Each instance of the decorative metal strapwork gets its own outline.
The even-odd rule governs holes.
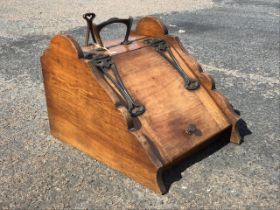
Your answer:
[[[171,50],[169,45],[165,40],[161,39],[153,38],[155,39],[148,39],[144,40],[144,43],[153,47],[154,47],[157,52],[174,67],[184,80],[185,84],[185,88],[189,90],[194,90],[198,88],[199,88],[199,82],[188,77],[188,76],[182,68]]]
[[[145,111],[145,107],[141,104],[134,101],[134,100],[131,96],[123,83],[123,82],[118,72],[116,65],[112,60],[111,56],[104,54],[95,54],[97,55],[93,55],[93,63],[101,73],[107,77],[112,83],[118,91],[122,96],[125,101],[126,101],[128,110],[130,113],[132,117],[136,117],[144,113]],[[110,71],[114,74],[110,74],[109,72]]]

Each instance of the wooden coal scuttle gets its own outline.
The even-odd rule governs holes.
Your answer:
[[[112,18],[100,24],[93,24],[95,13],[88,13],[84,15],[87,23],[86,45],[82,47],[71,37],[67,35],[57,35],[53,37],[48,47],[42,55],[41,60],[51,134],[62,141],[70,144],[94,158],[123,173],[156,192],[163,193],[167,191],[162,176],[163,172],[182,159],[186,158],[211,142],[225,136],[233,143],[240,144],[240,137],[236,127],[239,117],[234,112],[227,99],[219,92],[215,90],[214,79],[204,72],[196,60],[186,51],[177,37],[168,34],[166,26],[157,18],[148,16],[143,18],[138,21],[134,30],[132,30],[132,18],[124,19]],[[103,42],[100,35],[101,30],[106,26],[115,23],[124,24],[127,28],[125,38]],[[91,36],[92,44],[88,43]]]

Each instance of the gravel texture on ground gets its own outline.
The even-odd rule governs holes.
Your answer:
[[[97,14],[96,21],[103,21],[108,18],[115,17],[139,16],[160,13],[168,13],[174,11],[193,11],[198,9],[209,8],[214,4],[209,0],[141,0],[137,1],[123,0],[72,0],[47,0],[30,0],[26,1],[18,0],[0,0],[0,25],[4,25],[5,30],[0,30],[0,36],[11,37],[20,37],[23,35],[32,35],[51,34],[77,27],[84,25],[84,21],[81,17],[82,14],[93,11]]]
[[[85,27],[77,27],[84,23],[79,16],[87,10],[86,6],[89,1],[82,1],[71,6],[71,1],[61,1],[60,6],[48,5],[47,1],[28,1],[25,9],[21,1],[0,1],[0,15],[0,139],[0,208],[6,209],[65,208],[75,209],[82,208],[121,209],[125,208],[148,209],[174,209],[178,208],[195,209],[280,209],[279,178],[280,173],[279,120],[279,1],[221,0],[212,2],[200,1],[207,6],[201,10],[182,11],[187,9],[188,5],[181,6],[180,1],[162,1],[162,8],[158,7],[160,1],[152,8],[145,10],[147,1],[140,1],[132,6],[139,4],[137,11],[132,8],[126,12],[125,4],[114,8],[120,8],[119,12],[113,15],[142,15],[153,12],[167,24],[170,34],[178,35],[184,45],[199,61],[202,65],[215,79],[217,89],[223,92],[230,100],[245,122],[240,125],[241,133],[244,137],[243,143],[239,146],[231,144],[215,144],[181,163],[165,176],[167,183],[176,180],[171,186],[168,194],[162,196],[152,192],[119,173],[94,160],[68,145],[64,144],[50,136],[39,58],[49,42],[52,34],[57,30],[72,35],[82,43]],[[109,9],[99,3],[97,14],[106,18],[111,16]],[[40,8],[44,11],[55,9],[53,15],[40,17],[36,8]],[[105,32],[112,37],[121,31],[117,28],[111,28]],[[64,25],[64,18],[69,18],[70,22]],[[46,26],[46,31],[40,31],[42,26]],[[144,11],[139,12],[141,5]],[[32,18],[32,12],[37,19]],[[73,14],[78,14],[74,19]],[[13,16],[17,21],[13,21]]]

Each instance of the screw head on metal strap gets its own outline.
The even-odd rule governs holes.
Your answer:
[[[135,104],[134,106],[130,111],[130,112],[132,116],[132,117],[136,117],[143,114],[145,111],[145,107],[144,106],[139,104]]]
[[[185,130],[185,132],[187,135],[191,135],[195,133],[197,129],[195,125],[194,124],[190,124]]]

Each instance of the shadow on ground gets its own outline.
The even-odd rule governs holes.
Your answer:
[[[180,180],[182,177],[182,172],[186,170],[188,168],[200,161],[206,158],[216,152],[229,143],[230,136],[228,135],[223,134],[216,137],[215,138],[214,142],[213,142],[208,145],[203,149],[187,158],[185,158],[181,160],[175,165],[165,171],[164,171],[163,175],[164,183],[167,189],[169,190],[173,183]],[[238,130],[241,137],[241,145],[244,141],[244,137],[252,134],[251,130],[248,128],[246,122],[242,119],[240,119],[237,124]],[[235,110],[236,113],[240,115],[240,112],[237,110]],[[228,130],[227,133],[229,133]]]

